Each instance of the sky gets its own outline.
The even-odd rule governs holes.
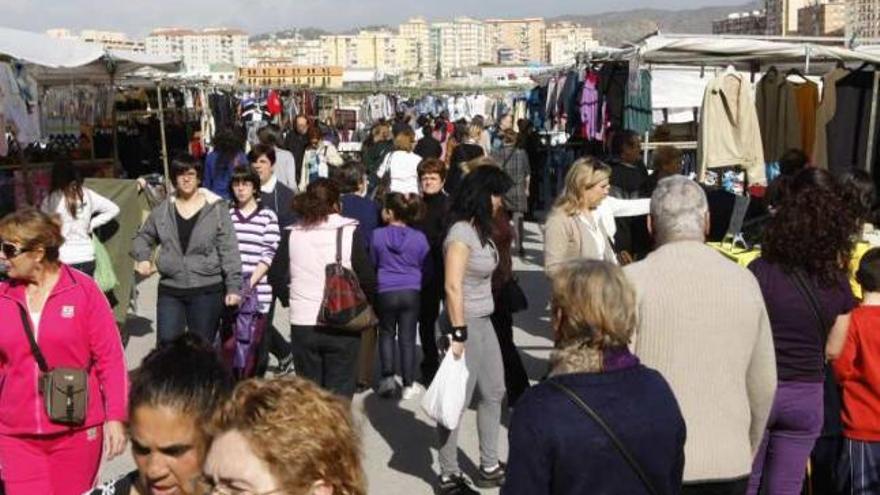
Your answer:
[[[742,4],[745,0],[620,0],[612,2],[601,0],[288,0],[0,0],[1,26],[41,32],[51,28],[90,29],[121,31],[135,37],[144,37],[152,28],[169,26],[192,27],[233,27],[245,29],[252,35],[289,28],[318,27],[334,32],[354,27],[381,24],[396,25],[414,15],[422,15],[431,20],[440,20],[462,15],[483,18],[550,17],[569,14],[589,14],[646,7],[676,9],[692,8],[711,5]]]

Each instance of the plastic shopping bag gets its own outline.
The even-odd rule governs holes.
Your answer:
[[[118,282],[109,253],[106,248],[96,236],[92,236],[92,243],[95,254],[95,267],[94,278],[102,292],[110,292],[115,288]]]
[[[445,356],[421,403],[423,409],[427,415],[448,429],[452,430],[456,428],[460,419],[465,406],[466,390],[469,374],[465,361],[465,353],[457,359],[450,350]]]

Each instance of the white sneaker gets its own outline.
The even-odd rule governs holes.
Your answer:
[[[424,389],[421,385],[417,383],[413,383],[413,384],[409,386],[404,388],[402,394],[402,400],[409,400],[413,399],[417,397],[422,393]]]

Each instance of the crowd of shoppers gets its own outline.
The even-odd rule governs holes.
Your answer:
[[[316,123],[297,116],[285,138],[279,127],[264,126],[246,158],[233,135],[221,133],[205,164],[183,155],[171,162],[172,193],[148,215],[131,246],[137,275],[158,274],[157,347],[133,373],[129,391],[122,344],[106,298],[94,282],[93,230],[115,218],[120,208],[87,188],[68,164],[55,165],[51,194],[38,209],[23,209],[0,220],[0,256],[9,277],[0,284],[0,312],[10,331],[1,336],[0,473],[9,494],[228,493],[366,494],[358,434],[350,402],[358,390],[373,389],[379,397],[414,401],[431,385],[442,359],[463,360],[465,409],[474,400],[480,459],[469,476],[459,466],[459,427],[437,424],[438,494],[468,495],[499,486],[503,494],[720,494],[873,493],[880,484],[879,373],[873,363],[875,307],[880,301],[880,251],[871,250],[853,262],[859,235],[871,222],[876,196],[870,176],[854,173],[841,177],[807,166],[795,150],[785,154],[781,177],[769,189],[759,258],[743,268],[705,242],[711,226],[706,188],[681,175],[681,153],[670,147],[654,151],[652,175],[643,164],[639,135],[621,130],[612,137],[610,166],[591,156],[572,162],[544,223],[544,269],[551,287],[548,321],[554,344],[546,371],[533,386],[514,339],[515,314],[529,307],[540,313],[548,301],[529,301],[514,271],[514,253],[526,260],[524,219],[535,208],[534,179],[542,176],[530,125],[505,114],[491,130],[479,118],[467,123],[400,117],[373,127],[360,162],[346,161]],[[96,489],[94,485],[101,458],[120,455],[129,439],[137,470]],[[329,313],[354,300],[377,315],[359,328],[325,323]],[[53,388],[41,385],[57,373],[83,383],[67,387],[68,408],[60,413],[51,406]],[[505,406],[509,409],[509,465],[499,449]],[[272,323],[278,300],[287,310],[280,332]],[[224,359],[230,349],[247,352],[244,361]],[[270,353],[275,356],[274,378],[265,379]],[[339,270],[350,275],[351,286],[340,287]],[[78,392],[88,398],[77,416]],[[862,289],[861,306],[853,293],[853,283]]]

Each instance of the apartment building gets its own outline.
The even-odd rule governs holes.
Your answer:
[[[436,59],[432,50],[431,35],[431,25],[424,17],[414,17],[399,25],[399,35],[411,39],[414,44],[414,51],[416,59],[415,67],[418,73],[418,79],[427,80],[433,80],[436,72]]]
[[[212,64],[227,63],[239,68],[246,64],[248,53],[248,36],[246,32],[235,29],[217,28],[198,30],[175,28],[163,28],[155,30],[148,35],[145,42],[147,53],[177,57],[182,58],[185,68],[187,72],[208,72]]]
[[[800,9],[809,5],[812,0],[765,0],[766,24],[766,35],[786,36],[798,34],[798,13]]]
[[[846,28],[846,3],[842,0],[820,0],[819,3],[811,4],[798,10],[798,31],[801,36],[843,36]]]
[[[349,69],[370,69],[390,73],[398,73],[418,70],[419,60],[417,43],[414,38],[383,30],[384,31],[362,31],[355,35],[334,35],[322,36],[320,40],[323,56],[323,65],[343,67]]]
[[[493,63],[493,58],[485,24],[481,21],[465,17],[460,17],[450,21],[431,24],[431,43],[434,56],[441,77],[446,77],[469,67],[475,67],[482,63]]]
[[[324,63],[324,54],[321,40],[307,40],[300,38],[283,38],[258,41],[249,43],[248,58],[246,65],[251,66],[259,65],[262,61],[284,60],[291,65],[320,66]]]
[[[764,11],[757,10],[749,12],[731,13],[725,19],[717,20],[712,22],[712,34],[756,35],[764,35],[767,31],[767,18]]]
[[[598,41],[593,38],[593,32],[592,28],[572,23],[565,22],[549,26],[546,30],[545,59],[550,65],[566,65],[574,63],[577,53],[599,46]]]
[[[523,19],[489,19],[484,21],[492,55],[496,58],[495,63],[539,63],[545,61],[547,37],[546,39],[547,26],[543,18],[527,18]]]
[[[238,82],[245,85],[267,87],[287,87],[294,86],[298,87],[329,88],[341,88],[343,84],[343,67],[315,66],[295,66],[288,63],[278,62],[264,62],[254,67],[243,67],[238,69]]]
[[[847,19],[846,36],[857,43],[869,42],[874,43],[880,42],[880,0],[846,0]]]

